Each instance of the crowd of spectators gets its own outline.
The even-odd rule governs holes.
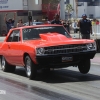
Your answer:
[[[49,21],[48,17],[45,17],[43,23],[46,24],[58,24],[62,25],[66,28],[69,33],[72,31],[70,30],[73,30],[75,34],[76,33],[79,31],[78,22],[80,21],[76,19],[70,20],[72,19],[68,20],[63,20],[59,18],[61,17],[57,14],[55,14],[54,19],[50,20]],[[7,34],[11,28],[16,27],[20,27],[24,26],[23,20],[21,19],[18,20],[17,25],[14,25],[16,18],[16,14],[15,12],[13,18],[8,18],[7,20],[7,14],[5,14],[4,19],[7,29]],[[90,20],[92,25],[99,25],[100,24],[99,20],[93,19],[94,20]],[[34,25],[31,23],[35,22],[38,22],[40,20],[37,19],[35,20],[31,21],[33,20],[31,20],[29,25]]]

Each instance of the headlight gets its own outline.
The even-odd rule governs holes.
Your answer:
[[[45,53],[45,49],[43,48],[37,48],[36,50],[36,54],[39,55],[41,55]]]
[[[92,43],[87,44],[87,50],[97,50],[96,42]]]

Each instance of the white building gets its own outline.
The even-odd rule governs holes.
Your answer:
[[[22,16],[24,11],[24,14],[26,10],[26,12],[31,11],[32,13],[32,15],[37,16],[39,13],[40,12],[42,11],[42,0],[0,0],[0,12],[15,12],[13,11],[20,12],[21,11]]]
[[[65,14],[66,4],[69,4],[67,3],[71,4],[74,10],[74,11],[75,12],[71,13],[71,17],[77,18],[75,17],[81,17],[83,13],[84,15],[84,13],[87,14],[88,17],[93,18],[100,18],[100,9],[99,11],[100,7],[100,0],[61,0],[60,2],[61,10],[61,18],[64,19],[65,18]],[[76,7],[76,2],[74,1],[77,1],[78,2],[77,5],[78,3],[77,8]],[[79,10],[78,11],[78,13],[76,13],[76,9]],[[62,14],[63,12],[63,16]]]
[[[93,18],[100,18],[100,9],[99,11],[100,7],[100,6],[89,6],[87,2],[79,2],[78,5],[78,17],[81,17],[83,13],[84,15],[84,13],[87,14],[88,17]]]

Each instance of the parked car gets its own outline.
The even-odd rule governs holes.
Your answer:
[[[41,25],[45,23],[42,22],[30,22],[30,25]],[[25,22],[27,23],[24,23],[24,26],[29,26],[29,22]]]
[[[4,72],[9,72],[7,71],[14,72],[17,65],[18,66],[23,66],[26,70],[26,75],[31,79],[37,78],[36,77],[38,68],[39,69],[47,69],[47,70],[51,68],[60,68],[72,66],[78,66],[79,71],[84,74],[88,73],[90,69],[91,63],[90,64],[90,59],[93,59],[96,53],[96,44],[94,40],[80,39],[74,39],[70,36],[65,28],[61,25],[56,25],[50,24],[52,25],[47,24],[49,25],[43,25],[27,26],[15,28],[11,29],[5,39],[4,42],[0,43],[0,49],[1,67]]]

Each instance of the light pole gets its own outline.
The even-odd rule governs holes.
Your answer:
[[[64,0],[60,0],[60,15],[61,19],[63,19],[64,21],[65,17],[65,5]]]
[[[76,20],[78,17],[78,5],[77,7],[78,3],[78,0],[75,0],[76,8]]]

